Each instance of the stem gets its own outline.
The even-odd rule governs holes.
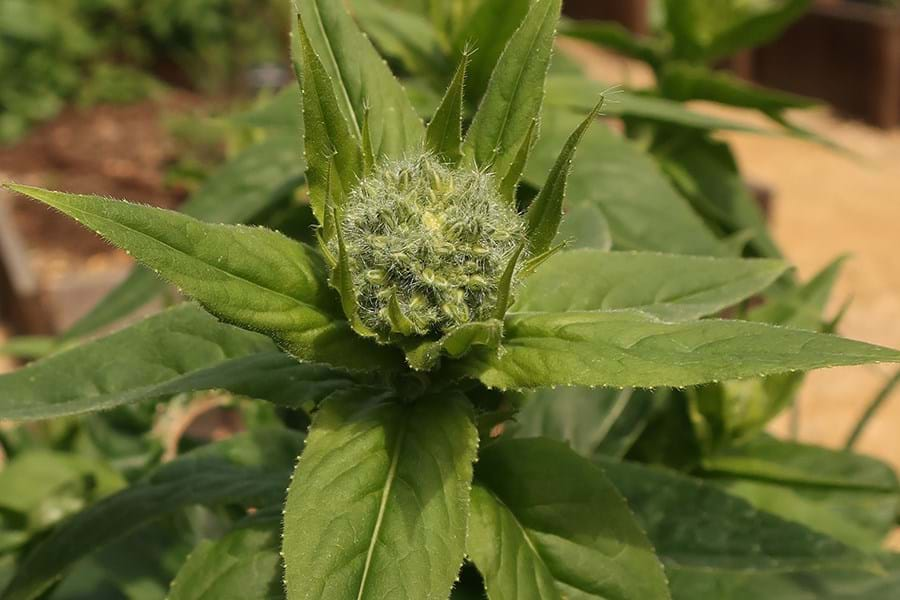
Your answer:
[[[875,397],[860,418],[857,424],[847,440],[845,447],[846,450],[852,450],[871,420],[880,409],[900,382],[900,371],[898,371],[887,383],[881,391]]]

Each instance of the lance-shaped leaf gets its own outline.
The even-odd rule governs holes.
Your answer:
[[[769,134],[775,131],[785,134],[784,130],[779,130],[756,127],[750,124],[704,113],[689,108],[683,103],[656,96],[652,96],[633,92],[616,90],[612,95],[615,100],[608,103],[603,110],[607,116],[651,122],[663,125],[674,125],[680,128],[692,129],[706,132],[718,130],[737,131],[760,134]],[[601,82],[586,78],[581,75],[552,74],[547,78],[545,103],[545,107],[564,108],[578,112],[588,111],[594,106],[597,96],[609,92],[609,86]]]
[[[689,320],[711,315],[736,304],[766,289],[789,268],[783,261],[755,259],[751,260],[714,258],[631,252],[610,252],[582,249],[558,254],[548,259],[526,282],[518,296],[514,310],[518,312],[563,312],[597,310],[637,309],[665,320]],[[565,273],[567,277],[560,279],[559,273]]]
[[[682,254],[723,256],[727,251],[713,233],[685,199],[678,194],[653,159],[636,145],[605,127],[595,126],[586,132],[568,180],[567,203],[568,222],[576,218],[596,222],[590,215],[599,213],[599,218],[608,225],[614,248],[620,250],[646,250]],[[583,117],[567,111],[546,111],[542,121],[542,133],[526,169],[526,180],[535,187],[541,187],[569,136]],[[582,238],[576,237],[573,242],[583,247]],[[565,233],[572,234],[578,231],[569,229]]]
[[[750,84],[732,75],[686,64],[673,63],[666,66],[661,72],[660,85],[668,99],[684,101],[695,100],[706,100],[743,108],[747,108],[776,113],[789,109],[814,107],[817,102],[811,99],[775,90],[764,88]]]
[[[311,45],[304,23],[300,20],[298,27],[300,54],[302,102],[305,127],[305,143],[308,166],[307,178],[309,183],[311,203],[315,214],[320,223],[324,223],[326,210],[330,200],[334,200],[340,205],[343,199],[357,183],[364,170],[364,156],[360,145],[364,136],[354,137],[347,120],[340,107],[331,78]],[[366,127],[365,111],[361,114],[362,122],[356,127]]]
[[[463,97],[466,74],[470,53],[465,51],[452,81],[439,107],[427,128],[426,137],[426,147],[447,163],[454,165],[458,163],[462,155],[462,119]]]
[[[500,191],[503,198],[509,206],[516,207],[516,193],[535,142],[537,137],[538,123],[538,119],[535,119],[530,126],[524,140],[519,149],[506,175],[500,184]]]
[[[602,458],[598,461],[609,478],[626,498],[655,547],[673,583],[682,578],[711,581],[710,589],[717,589],[717,579],[739,577],[742,573],[775,574],[806,570],[866,569],[875,567],[873,559],[824,535],[756,509],[743,500],[729,495],[711,484],[673,472],[631,463],[621,463]],[[687,595],[680,592],[680,585],[673,585],[673,595],[680,599],[730,596]],[[678,519],[678,526],[673,526],[673,519]]]
[[[900,489],[896,475],[890,466],[870,457],[812,446],[781,441],[761,434],[748,443],[733,447],[703,459],[703,469],[711,478],[710,482],[741,498],[760,509],[826,534],[847,544],[867,550],[877,550],[893,528],[900,503]]]
[[[589,600],[669,600],[669,595],[662,566],[623,499],[597,466],[560,443],[543,439],[504,440],[486,448],[479,458],[472,498],[472,510],[467,552],[483,576],[490,600],[563,600],[569,598]]]
[[[280,553],[280,518],[255,519],[237,528],[214,541],[204,540],[194,549],[172,582],[167,600],[283,600],[285,595],[282,583],[282,569]]]
[[[666,322],[636,311],[564,313],[511,313],[506,320],[502,352],[475,349],[451,367],[454,373],[479,379],[491,388],[518,389],[565,385],[628,387],[676,387],[802,370],[883,362],[900,362],[900,351],[884,348],[825,334],[732,320],[708,320],[679,323]]]
[[[327,283],[326,266],[315,250],[275,232],[261,228],[206,224],[179,213],[97,197],[58,193],[22,186],[9,186],[14,190],[30,196],[66,214],[97,232],[110,242],[125,249],[139,261],[158,272],[221,319],[247,329],[262,332],[271,337],[284,349],[302,360],[327,363],[352,369],[371,370],[394,363],[392,353],[360,339],[340,316],[340,308]]]
[[[463,151],[465,159],[474,163],[478,168],[491,169],[500,181],[504,179],[534,120],[539,116],[543,97],[543,91],[562,0],[535,0],[522,24],[512,37],[495,68],[486,92],[465,140]]]
[[[448,597],[463,558],[472,470],[478,439],[468,401],[458,394],[421,398],[414,403],[402,404],[394,399],[368,399],[356,394],[343,394],[326,401],[316,415],[286,502],[283,545],[288,597],[298,600],[332,600],[389,598],[399,600]]]
[[[293,128],[288,135],[283,132],[245,150],[213,172],[204,184],[179,210],[185,214],[207,222],[224,223],[246,223],[275,206],[291,193],[304,179],[303,145]],[[139,266],[87,314],[76,322],[64,335],[66,341],[87,336],[131,314],[151,301],[166,289],[166,283],[147,269]],[[272,102],[284,103],[282,99],[290,100],[290,108],[295,111],[300,96],[293,87]]]
[[[451,40],[455,55],[461,55],[465,48],[472,48],[476,50],[472,57],[466,89],[467,103],[474,106],[480,102],[487,89],[494,71],[507,45],[527,15],[534,0],[474,0],[474,11]]]
[[[620,24],[612,21],[566,21],[560,31],[564,35],[591,42],[597,45],[608,48],[616,52],[642,61],[652,66],[658,65],[662,59],[663,53],[662,45],[651,38],[644,38],[637,36]]]
[[[286,429],[262,429],[251,434],[243,434],[219,443],[203,447],[160,467],[146,478],[124,490],[100,501],[63,523],[37,545],[20,565],[15,577],[3,593],[4,600],[33,600],[49,588],[77,561],[102,547],[123,537],[141,526],[184,507],[198,504],[215,506],[229,504],[251,507],[268,506],[282,502],[291,467],[302,447],[302,436]]]
[[[407,153],[421,147],[424,134],[423,122],[415,113],[403,89],[368,39],[364,36],[348,13],[344,3],[331,0],[293,0],[314,51],[321,60],[324,68],[331,80],[338,104],[356,137],[360,141],[365,105],[370,107],[372,145],[376,158],[386,157],[401,158]]]
[[[178,394],[217,389],[294,408],[319,402],[335,391],[354,386],[354,381],[348,374],[325,366],[301,363],[281,352],[264,336],[219,323],[207,313],[194,306],[186,305],[168,311],[110,336],[52,356],[0,377],[0,419],[21,420],[43,419],[108,409],[127,404],[170,397]]]
[[[568,178],[577,148],[589,127],[597,117],[605,101],[601,98],[587,117],[568,139],[537,198],[531,204],[526,215],[527,233],[531,255],[537,256],[547,251],[551,246],[557,234],[562,216]]]

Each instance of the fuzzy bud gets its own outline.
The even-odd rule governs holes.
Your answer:
[[[360,318],[369,327],[383,335],[395,331],[390,319],[389,304],[394,301],[419,334],[440,333],[460,324],[489,319],[495,314],[498,288],[505,269],[524,237],[524,222],[514,209],[505,203],[491,174],[467,169],[450,169],[429,154],[418,158],[382,163],[351,192],[344,207],[341,223]]]

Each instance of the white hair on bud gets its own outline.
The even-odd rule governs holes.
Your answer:
[[[360,317],[367,326],[382,334],[396,332],[389,309],[393,300],[418,334],[440,333],[462,324],[490,319],[495,312],[498,288],[505,269],[526,234],[523,220],[513,207],[505,203],[492,174],[472,169],[450,169],[429,153],[416,158],[383,162],[350,193],[343,210],[341,226]],[[335,241],[331,252],[339,252]]]

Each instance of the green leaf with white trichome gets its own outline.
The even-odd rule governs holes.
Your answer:
[[[405,403],[389,397],[369,397],[359,394],[336,395],[324,403],[314,419],[304,453],[297,467],[287,499],[282,550],[286,566],[286,587],[289,597],[296,600],[330,600],[390,598],[397,600],[416,600],[447,597],[463,560],[473,460],[477,449],[477,435],[468,401],[456,392]]]

